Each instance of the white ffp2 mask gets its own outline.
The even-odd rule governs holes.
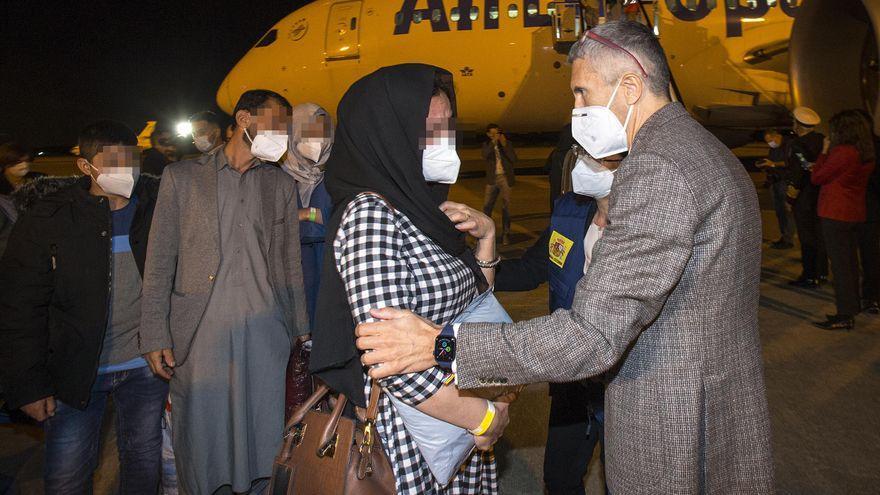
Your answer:
[[[288,133],[265,131],[258,131],[257,135],[252,139],[246,128],[244,130],[245,134],[251,142],[251,154],[255,157],[263,161],[276,162],[284,155],[288,148]]]
[[[572,170],[571,174],[573,191],[577,194],[588,196],[598,199],[604,198],[610,194],[614,176],[614,172],[588,156],[579,157],[576,165]]]
[[[320,160],[323,148],[323,143],[319,141],[303,141],[296,144],[297,151],[304,157],[311,161],[316,163]]]
[[[105,193],[121,196],[129,199],[139,176],[140,171],[139,167],[124,168],[125,172],[104,173],[100,173],[95,180]],[[90,162],[89,165],[92,169],[97,170]]]
[[[435,182],[445,184],[453,184],[456,182],[460,168],[461,162],[454,145],[454,141],[443,139],[440,144],[429,144],[425,146],[422,159],[423,174],[426,182]]]
[[[627,151],[628,147],[626,130],[628,126],[634,105],[629,106],[625,121],[622,125],[618,118],[610,109],[622,81],[621,79],[615,88],[607,105],[603,106],[576,107],[572,112],[572,135],[583,148],[595,159],[600,159]]]
[[[195,146],[200,152],[205,153],[215,148],[216,144],[212,138],[208,136],[199,136],[195,137],[193,141]]]

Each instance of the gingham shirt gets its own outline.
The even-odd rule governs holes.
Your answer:
[[[406,216],[390,207],[381,197],[363,192],[346,207],[333,245],[336,264],[344,283],[355,323],[375,321],[368,312],[371,308],[391,307],[408,309],[438,324],[446,323],[466,308],[477,292],[473,274],[461,260],[449,254],[421,232]],[[498,494],[497,472],[493,453],[474,453],[462,466],[459,472],[448,486],[443,488],[436,482],[413,440],[385,394],[379,400],[377,429],[395,472],[398,493],[410,495],[441,494]],[[431,397],[443,386],[445,372],[436,367],[423,372],[391,377],[380,381],[384,389],[409,405],[415,406]],[[370,384],[365,375],[365,390],[369,396]]]

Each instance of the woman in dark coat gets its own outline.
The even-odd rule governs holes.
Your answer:
[[[829,330],[851,330],[854,326],[854,316],[860,312],[858,242],[858,228],[866,219],[866,194],[869,178],[874,168],[875,153],[871,126],[859,111],[851,110],[838,113],[829,122],[831,131],[812,171],[811,178],[814,185],[821,186],[818,205],[818,214],[821,220],[822,231],[832,268],[837,313],[829,316],[825,321],[815,322],[817,327]]]

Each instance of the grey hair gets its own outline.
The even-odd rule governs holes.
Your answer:
[[[610,21],[593,28],[592,32],[615,43],[628,51],[637,58],[647,74],[645,81],[649,91],[655,95],[669,97],[670,71],[663,48],[652,31],[646,26],[634,21]],[[584,35],[570,50],[568,58],[569,63],[573,63],[576,59],[590,60],[594,63],[606,84],[615,85],[625,73],[634,71],[644,78],[636,63],[624,52],[614,47],[607,46]]]

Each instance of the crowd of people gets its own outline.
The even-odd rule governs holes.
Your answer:
[[[790,220],[792,214],[801,250],[801,276],[789,283],[794,286],[806,289],[816,289],[829,280],[829,260],[835,297],[836,313],[814,323],[817,327],[829,330],[853,330],[856,315],[863,311],[873,314],[880,314],[878,302],[880,239],[880,173],[875,166],[875,136],[873,132],[873,120],[866,112],[855,110],[842,111],[832,116],[828,122],[830,133],[827,137],[816,130],[822,119],[815,111],[807,107],[797,107],[793,113],[792,136],[787,136],[774,129],[765,132],[764,137],[770,148],[769,156],[757,165],[766,170],[781,238],[771,244],[774,249],[789,249],[794,247],[793,238],[795,231]]]
[[[121,493],[262,493],[297,480],[273,477],[273,466],[288,430],[285,425],[321,381],[353,404],[349,416],[374,403],[375,433],[394,477],[387,494],[498,494],[498,471],[492,447],[503,434],[520,384],[551,382],[551,408],[543,477],[549,494],[584,493],[583,478],[596,444],[600,442],[609,493],[772,493],[774,482],[757,315],[762,233],[756,192],[740,161],[670,98],[667,60],[653,32],[637,22],[614,21],[590,30],[571,50],[574,113],[551,159],[555,193],[549,227],[522,258],[501,260],[495,244],[510,242],[509,202],[517,153],[498,125],[487,127],[485,201],[480,210],[446,199],[461,164],[455,148],[455,91],[451,73],[431,65],[405,64],[382,68],[354,83],[340,100],[335,124],[326,110],[310,102],[294,105],[275,91],[253,89],[241,95],[227,130],[211,111],[192,116],[193,142],[201,155],[180,161],[170,130],[157,127],[143,156],[133,131],[115,120],[92,123],[79,132],[78,178],[32,177],[30,151],[14,144],[0,146],[0,250],[0,330],[3,396],[8,408],[19,409],[45,426],[45,493],[90,493],[108,398],[115,404]],[[770,176],[781,235],[774,248],[794,247],[787,205],[793,210],[804,264],[800,287],[816,287],[831,267],[838,310],[821,326],[849,329],[864,297],[867,309],[877,311],[877,267],[863,260],[878,255],[878,215],[864,198],[875,177],[871,125],[859,111],[832,116],[828,140],[814,131],[820,117],[805,107],[795,111],[794,137],[768,131]],[[549,315],[513,324],[495,312],[491,319],[460,319],[495,291],[528,291],[542,283],[550,284]],[[430,456],[425,432],[412,424],[413,410],[445,428],[471,447],[452,461]],[[491,215],[499,195],[503,211],[500,237]],[[318,475],[306,465],[294,478]],[[860,297],[858,251],[865,275]]]

